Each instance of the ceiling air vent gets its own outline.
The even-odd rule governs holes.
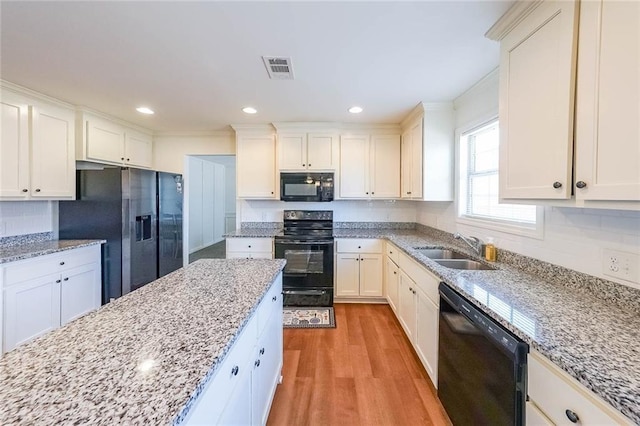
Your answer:
[[[262,56],[263,60],[267,69],[270,79],[292,79],[294,78],[292,69],[291,58],[287,57],[274,57]]]

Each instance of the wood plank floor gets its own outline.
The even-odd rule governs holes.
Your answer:
[[[450,425],[430,380],[391,310],[388,305],[352,304],[335,304],[336,329],[284,329],[284,350],[283,383],[278,386],[268,421],[269,426],[290,425],[435,425]]]

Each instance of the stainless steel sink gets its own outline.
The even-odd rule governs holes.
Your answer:
[[[453,269],[464,270],[493,270],[497,269],[489,265],[469,259],[432,259],[437,263],[442,266]]]
[[[416,248],[415,250],[427,257],[431,259],[469,259],[469,256],[449,249],[433,248]]]

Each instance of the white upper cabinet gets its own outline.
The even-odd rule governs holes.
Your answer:
[[[540,3],[518,3],[488,31],[488,37],[501,41],[500,94],[500,198],[507,200],[547,200],[568,206],[637,209],[640,198],[640,129],[637,124],[640,113],[640,6],[637,2],[583,1],[580,6],[574,1],[544,1]]]
[[[528,15],[501,40],[500,75],[500,198],[532,198],[563,199],[571,196],[571,173],[575,68],[577,41],[577,3],[573,1],[545,1]]]
[[[338,134],[322,126],[312,131],[309,122],[305,128],[305,123],[275,123],[278,133],[278,170],[295,171],[331,171],[336,169],[337,160]]]
[[[576,116],[576,150],[575,195],[578,200],[607,200],[640,201],[640,128],[637,121],[640,116],[640,3],[635,1],[587,1],[581,3],[578,62]]]
[[[375,134],[350,134],[341,136],[340,147],[340,171],[339,176],[340,198],[380,198],[384,199],[399,198],[400,184],[400,139],[398,135]]]
[[[152,153],[153,147],[151,134],[147,133],[124,126],[117,122],[85,112],[79,112],[77,120],[78,135],[77,140],[77,159],[79,160],[146,168],[152,168]]]
[[[401,198],[428,201],[452,201],[454,180],[453,176],[454,166],[454,131],[453,108],[450,103],[436,104],[428,104],[420,103],[402,123],[401,170]]]
[[[236,130],[237,192],[237,198],[270,199],[279,199],[276,181],[277,176],[276,169],[276,149],[275,136],[271,126],[250,127],[237,125],[232,127]]]
[[[2,109],[0,159],[0,199],[73,199],[75,195],[74,113],[72,108],[47,102],[3,88],[1,104]]]

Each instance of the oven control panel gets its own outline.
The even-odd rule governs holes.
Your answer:
[[[327,210],[312,211],[310,210],[306,211],[302,210],[284,210],[284,220],[333,220],[333,211]]]

